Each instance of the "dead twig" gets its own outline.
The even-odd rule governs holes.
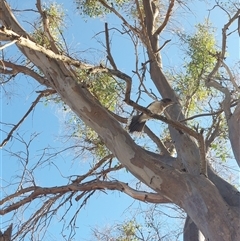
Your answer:
[[[41,92],[37,97],[28,110],[18,123],[15,125],[14,126],[10,132],[9,132],[7,136],[2,142],[0,145],[0,148],[4,147],[10,139],[11,138],[13,133],[23,122],[32,111],[42,97],[45,97],[50,95],[54,93],[56,93],[56,91],[54,90],[45,90]]]

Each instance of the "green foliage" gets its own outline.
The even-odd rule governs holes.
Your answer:
[[[196,25],[196,32],[192,35],[180,35],[182,41],[187,47],[185,51],[186,55],[185,60],[184,71],[174,76],[169,75],[173,80],[173,85],[175,90],[179,95],[183,105],[183,111],[186,117],[201,113],[204,109],[205,112],[211,111],[215,108],[210,107],[211,99],[220,100],[221,96],[216,90],[205,87],[205,82],[208,75],[214,67],[216,62],[218,53],[216,46],[216,42],[214,34],[214,30],[209,22],[207,20],[202,24]],[[226,159],[229,155],[226,147],[228,138],[227,133],[226,122],[222,121],[219,127],[218,136],[211,145],[211,154],[222,161],[226,161]],[[188,125],[194,127],[203,125],[198,119],[194,119],[188,122]],[[205,130],[204,134],[208,132],[212,126],[208,129],[205,125]],[[216,107],[217,103],[215,101],[212,105]],[[217,75],[221,75],[220,71]]]
[[[226,162],[227,158],[229,157],[228,152],[226,146],[227,144],[226,139],[223,144],[221,139],[217,139],[217,141],[216,139],[212,145],[211,143],[211,148],[215,153],[215,158],[217,158],[221,160],[222,162]],[[221,148],[218,147],[222,146],[221,147]]]
[[[68,138],[72,137],[75,142],[77,142],[77,146],[81,148],[81,150],[76,150],[82,152],[87,151],[94,155],[97,160],[101,159],[110,153],[103,142],[100,138],[98,134],[89,127],[77,116],[64,104],[58,96],[51,99],[47,98],[45,103],[47,106],[49,101],[53,101],[54,103],[59,104],[62,109],[66,114],[66,126],[68,130],[67,133]],[[96,73],[92,74],[85,70],[75,69],[79,83],[84,83],[92,94],[104,107],[110,111],[114,112],[118,112],[120,103],[122,103],[119,100],[124,90],[124,82],[117,81],[112,77],[104,73]]]
[[[218,129],[219,134],[217,138],[211,143],[211,147],[212,155],[214,155],[214,159],[216,158],[223,162],[227,162],[227,158],[232,158],[227,147],[229,146],[228,140],[228,136],[227,125],[225,118],[219,117],[221,120],[220,124],[218,128],[219,130]]]
[[[126,220],[115,225],[105,227],[95,228],[93,232],[96,239],[92,240],[105,241],[113,240],[120,241],[125,241],[158,240],[166,241],[173,240],[179,240],[180,233],[182,233],[181,228],[176,230],[174,226],[182,226],[182,220],[186,218],[183,210],[177,209],[171,205],[167,206],[168,205],[161,206],[153,204],[149,204],[138,213],[136,213],[132,216]],[[170,222],[166,221],[166,216],[174,218],[176,215],[180,220],[174,225]],[[131,212],[128,214],[131,215]]]
[[[61,5],[60,5],[56,3],[51,3],[50,6],[45,9],[45,12],[46,10],[49,21],[49,26],[50,30],[53,35],[53,36],[57,36],[58,34],[62,32],[62,28],[65,24],[64,23],[65,14],[64,10]]]
[[[92,240],[105,241],[113,240],[118,241],[140,241],[140,240],[137,236],[139,230],[141,230],[140,225],[135,221],[137,220],[133,219],[129,221],[124,221],[123,223],[119,223],[119,224],[108,227],[97,229],[96,228],[93,232],[95,238]]]
[[[194,36],[186,36],[186,40],[188,44],[188,49],[187,53],[189,57],[191,60],[186,67],[187,73],[188,74],[196,78],[202,75],[203,70],[207,72],[209,72],[213,67],[216,59],[214,56],[216,53],[215,44],[215,39],[212,31],[210,30],[212,29],[208,22],[204,23],[206,24],[198,24],[196,27],[197,30]]]
[[[198,24],[196,27],[196,31],[193,36],[181,34],[181,38],[187,46],[187,50],[186,52],[187,56],[185,60],[186,62],[184,66],[184,72],[178,75],[173,78],[178,80],[174,83],[174,87],[180,96],[181,99],[184,104],[184,111],[187,116],[192,114],[198,110],[203,110],[201,108],[208,99],[209,96],[213,95],[213,91],[205,87],[205,78],[213,68],[216,62],[216,54],[217,56],[216,44],[214,35],[214,31],[210,24],[207,21],[203,24]]]
[[[91,74],[84,70],[78,70],[77,74],[78,76],[79,82],[83,82],[87,85],[88,89],[99,102],[107,109],[113,112],[117,110],[119,102],[118,102],[120,95],[121,97],[121,92],[123,88],[123,82],[116,82],[116,80],[104,73],[99,73]],[[79,139],[83,141],[83,148],[89,151],[98,158],[100,159],[109,154],[109,151],[99,137],[97,133],[87,126],[76,116],[72,115],[69,120],[72,124],[73,132],[72,136],[76,137],[79,142]]]
[[[91,17],[97,17],[110,13],[109,9],[108,9],[101,4],[98,0],[76,0],[77,8],[79,10],[80,14],[85,15]],[[111,7],[113,7],[117,9],[120,9],[123,5],[125,2],[129,2],[125,0],[116,0],[108,1],[110,0],[105,0],[106,4],[107,4]]]
[[[64,10],[61,5],[60,5],[56,3],[50,3],[50,5],[46,6],[44,10],[47,16],[48,20],[48,27],[51,34],[54,40],[58,43],[60,35],[62,33],[64,25],[65,25],[64,21],[65,15]],[[50,44],[43,27],[42,23],[42,19],[39,19],[34,25],[35,30],[32,34],[32,36],[38,44],[48,48],[50,47]]]
[[[105,145],[99,137],[98,134],[89,127],[84,124],[83,122],[78,119],[77,124],[75,128],[75,136],[77,137],[77,141],[79,141],[79,139],[82,139],[85,146],[83,148],[89,151],[98,158],[100,159],[104,157],[109,154],[109,150],[107,149]]]
[[[123,223],[121,227],[120,225],[118,228],[120,233],[119,234],[118,238],[116,238],[116,241],[138,241],[138,239],[136,237],[136,232],[139,227],[139,225],[134,221],[130,221]]]
[[[112,77],[105,73],[99,73],[91,74],[86,71],[82,70],[81,70],[77,73],[80,82],[83,80],[86,85],[88,86],[88,90],[96,97],[101,104],[109,110],[112,111],[116,110],[118,104],[118,100],[121,95],[122,90],[124,90],[124,83],[122,82],[116,82],[116,80]]]

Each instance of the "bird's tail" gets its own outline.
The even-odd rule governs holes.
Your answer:
[[[128,129],[130,133],[137,132],[142,132],[143,129],[146,122],[147,121],[140,121],[140,119],[141,115],[135,115],[137,116],[133,116],[128,127]]]

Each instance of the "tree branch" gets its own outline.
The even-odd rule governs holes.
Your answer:
[[[222,44],[221,53],[219,53],[219,55],[217,59],[217,61],[213,69],[209,75],[208,74],[207,80],[207,84],[208,82],[210,85],[214,78],[213,78],[216,73],[221,65],[225,57],[226,51],[226,45],[227,35],[226,33],[229,27],[238,17],[240,13],[240,8],[229,21],[224,26],[222,30]]]
[[[240,90],[240,86],[238,86],[232,73],[227,64],[223,61],[222,60],[222,64],[223,66],[226,70],[230,78],[230,82],[231,81],[233,85],[237,92],[238,91]]]
[[[170,156],[170,153],[169,152],[163,143],[146,125],[145,124],[144,131],[156,144],[164,156],[165,155]]]
[[[108,160],[113,158],[115,156],[112,154],[110,154],[106,156],[97,162],[95,166],[92,168],[85,174],[81,176],[78,176],[74,181],[73,179],[72,183],[78,183],[82,182],[85,178],[89,177],[89,175],[90,175],[96,170],[104,163]]]
[[[109,6],[105,0],[99,0],[99,1],[102,5],[113,13],[120,19],[122,20],[124,25],[125,25],[136,34],[139,35],[141,34],[139,30],[130,25],[122,15],[112,7],[110,5]]]
[[[31,112],[37,104],[42,97],[45,97],[50,95],[54,93],[56,93],[56,91],[54,90],[45,90],[41,92],[30,107],[28,111],[26,113],[21,119],[12,129],[8,134],[8,136],[4,139],[0,145],[0,148],[4,147],[7,143],[11,137],[13,133],[22,123]]]
[[[32,39],[31,36],[26,33],[26,32],[20,25],[17,21],[11,10],[9,6],[6,2],[7,1],[4,0],[0,1],[0,19],[2,22],[2,28],[5,28],[12,29],[20,36],[22,36],[28,39]],[[2,37],[0,33],[0,39],[4,41],[8,40],[8,36],[3,36]],[[3,37],[3,39],[1,38]]]
[[[12,40],[12,41],[8,43],[1,46],[0,45],[0,50],[4,50],[3,49],[8,47],[11,46],[11,45],[16,43],[18,41],[16,40]]]
[[[221,119],[222,118],[218,118],[217,123],[214,123],[217,121],[213,121],[213,123],[211,128],[212,130],[212,126],[214,129],[212,133],[211,133],[211,129],[210,131],[208,131],[212,134],[207,135],[205,143],[207,144],[205,144],[206,146],[206,153],[211,144],[219,134],[219,130]]]
[[[46,79],[38,74],[34,71],[30,69],[25,66],[14,64],[14,63],[3,60],[1,60],[0,63],[0,72],[4,74],[10,74],[15,75],[19,73],[22,73],[26,75],[30,76],[34,79],[35,79],[40,83],[48,87],[50,87],[49,83],[48,83],[47,79]],[[12,71],[7,73],[5,67],[13,69],[12,70]]]
[[[11,30],[4,28],[6,27],[1,27],[3,28],[0,28],[0,40],[2,40],[2,37],[6,37],[7,39],[11,41],[13,40],[17,40],[17,45],[30,48],[35,51],[40,52],[46,55],[47,57],[62,61],[62,62],[67,63],[76,67],[80,67],[79,68],[88,70],[92,68],[93,68],[93,66],[88,64],[86,64],[80,61],[72,59],[72,58],[65,55],[62,55],[54,53],[52,50],[48,49],[45,48],[40,45],[37,44],[29,39],[23,37],[19,35]]]
[[[180,134],[186,133],[191,136],[195,138],[198,142],[199,146],[200,162],[200,174],[204,174],[207,178],[206,165],[206,157],[205,144],[203,136],[201,130],[199,133],[190,128],[185,125],[184,125],[177,121],[175,121],[171,119],[167,119],[167,118],[160,115],[153,114],[151,111],[144,107],[139,105],[131,100],[125,100],[126,102],[127,103],[136,109],[146,114],[150,117],[160,120],[170,125],[174,128],[180,132]]]
[[[38,10],[41,15],[43,20],[42,23],[43,21],[44,32],[50,43],[51,47],[51,48],[55,53],[59,54],[58,48],[57,47],[55,43],[55,41],[50,31],[49,30],[49,20],[47,14],[47,12],[42,10],[41,4],[41,0],[37,0],[37,1],[36,5]]]
[[[110,63],[115,71],[116,69],[117,71],[117,67],[112,56],[110,49],[109,34],[108,28],[108,24],[106,22],[105,25],[105,29],[106,45],[107,53],[107,57],[110,62]]]
[[[211,113],[206,113],[195,115],[185,119],[179,121],[182,122],[188,121],[199,117],[207,116],[210,116],[217,115],[225,111],[222,109],[219,110]],[[237,105],[237,103],[232,103],[230,107],[233,107]]]
[[[154,34],[157,35],[159,35],[163,30],[166,26],[169,20],[174,6],[175,0],[171,0],[166,14],[163,22],[155,32]]]
[[[142,112],[155,119],[161,120],[162,121],[170,125],[180,132],[183,132],[188,134],[193,137],[197,140],[199,145],[200,161],[200,173],[205,174],[203,175],[207,176],[206,169],[206,156],[204,139],[202,133],[199,133],[184,125],[177,121],[171,120],[173,119],[168,119],[160,115],[153,114],[151,111],[144,107],[139,105],[133,101],[132,101],[130,97],[131,91],[131,84],[132,82],[131,77],[122,72],[118,70],[113,70],[100,67],[102,68],[95,68],[91,71],[105,71],[110,73],[120,78],[126,82],[125,101],[127,104]],[[204,167],[204,171],[203,173],[203,169]]]
[[[117,190],[123,192],[129,196],[133,198],[144,202],[159,203],[171,203],[171,201],[162,196],[157,193],[150,193],[143,191],[139,191],[134,189],[130,187],[125,183],[117,181],[102,181],[96,180],[88,182],[81,184],[77,184],[75,183],[63,186],[53,187],[43,187],[35,186],[24,188],[17,192],[1,200],[0,202],[1,206],[7,202],[11,202],[10,206],[0,209],[0,215],[3,215],[17,209],[22,206],[33,201],[34,200],[43,196],[51,195],[55,194],[59,194],[63,195],[69,192],[75,192],[75,193],[80,191],[85,192],[96,190]],[[11,200],[18,197],[19,199],[24,193],[24,197],[28,192],[32,192],[28,196],[14,203],[13,204]]]
[[[231,116],[230,106],[231,98],[231,94],[228,88],[223,86],[215,80],[214,81],[214,77],[221,66],[225,57],[226,52],[227,32],[227,31],[232,23],[237,19],[240,14],[240,9],[238,9],[238,10],[234,15],[233,17],[229,19],[228,23],[225,24],[222,30],[222,45],[221,52],[217,54],[217,61],[213,69],[207,77],[206,81],[205,83],[207,87],[212,87],[223,93],[225,96],[225,98],[223,102],[223,108],[227,121]]]

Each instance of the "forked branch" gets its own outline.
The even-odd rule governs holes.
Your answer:
[[[163,22],[155,32],[154,34],[157,35],[159,35],[164,29],[169,21],[171,14],[172,13],[175,1],[176,0],[171,0],[167,11]]]
[[[130,187],[125,183],[117,181],[103,181],[95,180],[80,184],[73,183],[68,185],[55,187],[43,187],[35,186],[24,188],[13,194],[8,196],[0,201],[1,205],[11,202],[7,207],[0,209],[0,215],[4,215],[25,205],[29,203],[38,198],[45,196],[56,194],[61,195],[61,196],[70,192],[76,193],[80,191],[81,192],[89,192],[95,190],[117,190],[125,193],[131,197],[138,200],[146,202],[157,203],[168,203],[170,202],[167,198],[163,197],[157,193],[150,193],[143,191],[139,191],[134,189]],[[16,197],[20,201],[13,202]]]

